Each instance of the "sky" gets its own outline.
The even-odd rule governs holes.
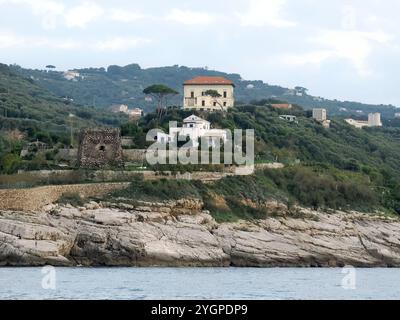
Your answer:
[[[400,21],[398,17],[400,10],[400,0],[337,0],[333,1],[307,0],[206,0],[199,1],[122,0],[0,0],[0,63],[15,64],[25,67],[42,69],[52,63],[59,70],[88,67],[106,67],[113,64],[122,65],[137,63],[144,67],[179,65],[208,68],[231,73],[240,73],[245,80],[260,80],[290,88],[301,86],[308,88],[310,94],[327,98],[379,104],[392,104],[400,107],[400,91],[398,87],[400,71]]]

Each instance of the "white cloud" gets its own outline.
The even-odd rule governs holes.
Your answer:
[[[257,27],[268,26],[279,28],[292,27],[296,25],[296,23],[292,21],[287,20],[282,17],[283,9],[286,4],[286,0],[251,0],[249,10],[244,13],[236,13],[240,21],[242,26],[253,26]]]
[[[58,38],[40,37],[26,37],[8,32],[0,32],[0,48],[3,49],[11,48],[24,49],[42,48],[51,49],[74,50],[79,50],[81,49],[99,51],[118,51],[127,50],[152,42],[148,39],[131,37],[119,37],[97,41],[90,41],[67,39],[59,40]]]
[[[18,5],[25,5],[30,7],[34,15],[40,16],[42,20],[42,24],[43,28],[48,29],[55,29],[58,17],[64,12],[65,8],[63,4],[59,2],[51,0],[0,0],[0,4],[2,3],[6,4],[8,3]]]
[[[341,59],[350,62],[360,76],[369,76],[372,72],[368,64],[368,60],[374,48],[378,44],[386,44],[392,37],[384,32],[371,32],[336,30],[323,31],[318,35],[309,39],[309,42],[319,47],[319,48],[303,54],[291,54],[283,56],[283,62],[287,64],[298,65],[312,64],[317,66],[329,59]]]
[[[94,46],[95,49],[105,51],[116,51],[127,50],[141,45],[146,44],[151,42],[151,40],[147,39],[131,37],[117,37],[111,39],[99,41]]]
[[[116,21],[123,22],[127,23],[132,22],[139,20],[140,20],[146,17],[147,16],[141,13],[129,11],[118,9],[113,9],[111,12],[110,19]]]
[[[192,25],[201,24],[206,25],[211,23],[216,19],[210,14],[205,12],[201,12],[186,10],[177,9],[173,9],[167,16],[166,19],[168,20],[187,25]]]
[[[94,3],[90,2],[84,2],[83,4],[73,7],[66,12],[65,17],[65,22],[68,27],[77,27],[84,28],[89,23],[93,21],[104,14],[104,9],[98,5]]]
[[[38,47],[55,48],[63,48],[72,47],[72,42],[68,41],[51,40],[51,39],[43,37],[26,37],[22,36],[9,32],[0,32],[0,48],[6,49],[7,48],[34,48]]]
[[[356,11],[354,7],[349,5],[345,5],[342,10],[343,14],[342,19],[342,28],[347,29],[354,29],[356,26],[357,21],[356,18]]]

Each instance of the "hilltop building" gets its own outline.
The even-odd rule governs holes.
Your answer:
[[[143,110],[139,108],[129,109],[130,108],[126,105],[122,104],[115,104],[110,107],[110,111],[116,113],[123,113],[128,115],[131,120],[142,118],[141,117],[143,113]]]
[[[135,108],[128,110],[128,114],[130,119],[132,120],[136,120],[140,119],[143,115],[143,110],[140,108]]]
[[[368,116],[368,123],[370,127],[380,127],[382,126],[381,115],[380,113],[370,113]]]
[[[116,113],[128,113],[128,109],[129,109],[127,105],[121,104],[115,104],[110,107],[110,111]]]
[[[192,147],[197,148],[199,147],[199,140],[204,137],[210,147],[215,147],[218,141],[225,143],[227,140],[227,134],[226,130],[220,129],[211,129],[211,123],[201,118],[194,115],[191,115],[183,120],[183,127],[169,127],[169,134],[163,133],[158,133],[157,138],[157,142],[163,144],[167,144],[173,142],[177,142],[178,136],[182,137],[183,136],[190,139],[192,142]]]
[[[379,113],[370,113],[368,116],[368,121],[355,120],[350,118],[351,119],[345,119],[345,120],[348,124],[352,125],[357,128],[370,127],[380,127],[383,125],[381,119],[381,114]]]
[[[234,106],[235,99],[234,98],[234,83],[231,81],[222,77],[212,77],[200,76],[187,81],[183,84],[184,88],[184,99],[183,103],[184,109],[191,109],[212,111],[219,110],[226,110],[229,108]],[[207,95],[207,91],[212,90],[218,92],[219,97]]]
[[[313,119],[322,124],[325,128],[329,128],[330,126],[331,121],[327,119],[327,110],[323,108],[314,108],[312,112],[312,115]]]
[[[64,73],[64,78],[70,81],[75,80],[80,77],[80,73],[76,71],[72,70],[70,70],[65,72]]]

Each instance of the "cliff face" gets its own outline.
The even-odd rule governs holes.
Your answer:
[[[284,206],[272,203],[268,204],[279,215],[275,218],[270,218],[249,222],[226,223],[218,224],[206,211],[202,211],[200,202],[193,200],[181,200],[176,202],[154,203],[138,202],[134,204],[90,203],[80,208],[50,205],[37,212],[0,211],[0,265],[32,266],[50,264],[54,265],[123,266],[253,266],[261,267],[278,266],[341,266],[345,265],[362,266],[400,266],[400,220],[360,214],[339,212],[331,214],[302,209],[294,217],[288,213]]]

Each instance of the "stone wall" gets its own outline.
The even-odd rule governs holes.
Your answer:
[[[46,186],[26,189],[0,189],[0,210],[15,210],[24,211],[37,210],[48,204],[56,202],[63,194],[70,193],[77,193],[84,198],[94,196],[98,196],[107,194],[113,191],[127,187],[130,183],[109,183],[105,184],[89,184],[67,185]]]
[[[123,149],[123,158],[125,162],[130,162],[135,164],[139,164],[141,165],[146,164],[146,149]]]
[[[82,129],[80,134],[78,154],[78,165],[82,168],[93,168],[116,167],[123,167],[123,159],[121,141],[120,130],[116,128],[101,128],[99,129]]]

